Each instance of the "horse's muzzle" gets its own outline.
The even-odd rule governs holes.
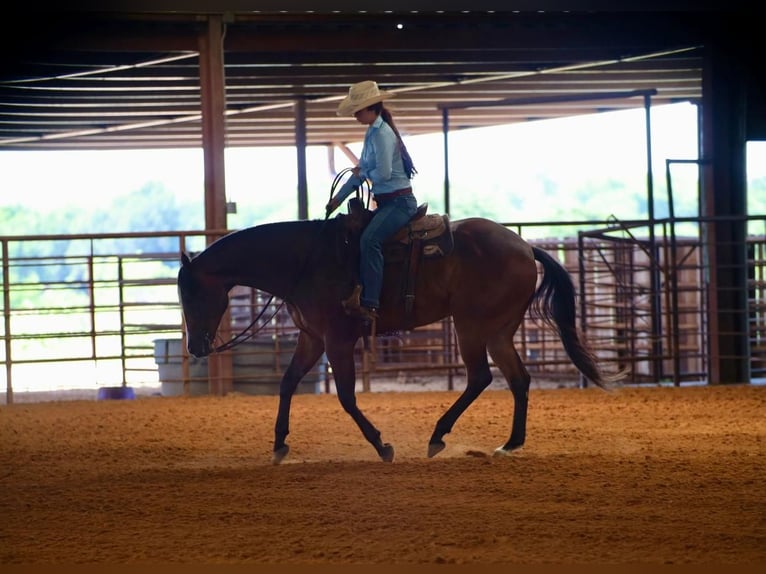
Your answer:
[[[189,354],[196,358],[202,358],[208,356],[212,351],[211,343],[207,336],[201,336],[203,337],[191,338],[188,339],[187,350]]]

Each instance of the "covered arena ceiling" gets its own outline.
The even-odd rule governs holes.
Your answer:
[[[224,27],[226,146],[289,146],[296,142],[296,102],[305,100],[306,144],[325,145],[358,141],[361,131],[354,119],[336,116],[337,104],[354,82],[371,78],[398,95],[390,102],[401,131],[408,136],[442,131],[445,106],[449,109],[449,129],[460,129],[639,107],[650,92],[652,105],[701,100],[704,44],[712,27],[736,14],[694,10],[617,12],[575,11],[415,11],[411,10],[283,11],[220,11]],[[207,26],[207,11],[95,11],[47,12],[14,19],[17,38],[4,38],[0,91],[0,150],[39,149],[103,149],[201,147],[200,39]]]

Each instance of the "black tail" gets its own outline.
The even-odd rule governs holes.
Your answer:
[[[605,388],[605,383],[612,382],[622,378],[622,374],[606,376],[599,369],[595,355],[580,338],[576,325],[576,313],[575,288],[569,273],[556,259],[540,248],[533,247],[534,258],[542,264],[544,271],[541,283],[533,296],[531,308],[531,312],[557,331],[565,349],[572,362],[585,377],[600,387]]]

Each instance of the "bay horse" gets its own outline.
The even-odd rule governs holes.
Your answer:
[[[502,456],[525,445],[530,378],[512,340],[529,309],[556,330],[571,361],[585,377],[600,387],[617,378],[602,374],[594,356],[578,334],[575,322],[575,289],[569,273],[549,253],[532,246],[507,227],[485,218],[469,218],[450,222],[454,248],[442,257],[425,258],[420,262],[415,284],[415,300],[406,313],[401,286],[406,262],[386,262],[378,319],[373,323],[379,335],[433,323],[451,315],[467,380],[465,390],[437,421],[428,444],[428,458],[445,449],[444,439],[460,416],[492,381],[488,353],[506,379],[514,400],[510,438],[494,452]],[[299,383],[325,352],[331,367],[339,401],[383,461],[392,462],[395,448],[382,440],[380,431],[361,412],[356,403],[354,348],[367,327],[358,319],[347,315],[341,304],[355,288],[359,233],[350,235],[352,214],[341,214],[332,219],[291,221],[258,225],[226,234],[192,258],[182,252],[177,284],[184,319],[188,353],[201,358],[215,351],[216,332],[229,302],[228,293],[234,285],[254,287],[282,299],[299,331],[295,352],[280,381],[278,411],[274,428],[273,464],[279,464],[289,452],[288,436],[291,400]],[[537,261],[544,271],[538,287]]]

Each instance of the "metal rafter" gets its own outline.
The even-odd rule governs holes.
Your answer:
[[[294,104],[305,101],[306,141],[310,146],[352,141],[360,137],[357,124],[335,115],[336,106],[352,82],[375,78],[382,87],[398,93],[391,102],[405,134],[437,133],[442,128],[440,106],[456,102],[560,95],[562,103],[464,110],[450,116],[453,127],[474,127],[637,107],[641,102],[609,101],[562,101],[586,94],[655,89],[654,104],[701,99],[703,46],[709,19],[693,12],[633,14],[630,19],[614,13],[571,13],[452,12],[378,13],[270,13],[234,12],[225,14],[226,129],[228,146],[294,145]],[[0,149],[183,147],[201,147],[198,37],[204,29],[205,14],[188,12],[164,13],[106,11],[56,14],[22,26],[32,26],[38,40],[22,34],[15,58],[0,71]]]

